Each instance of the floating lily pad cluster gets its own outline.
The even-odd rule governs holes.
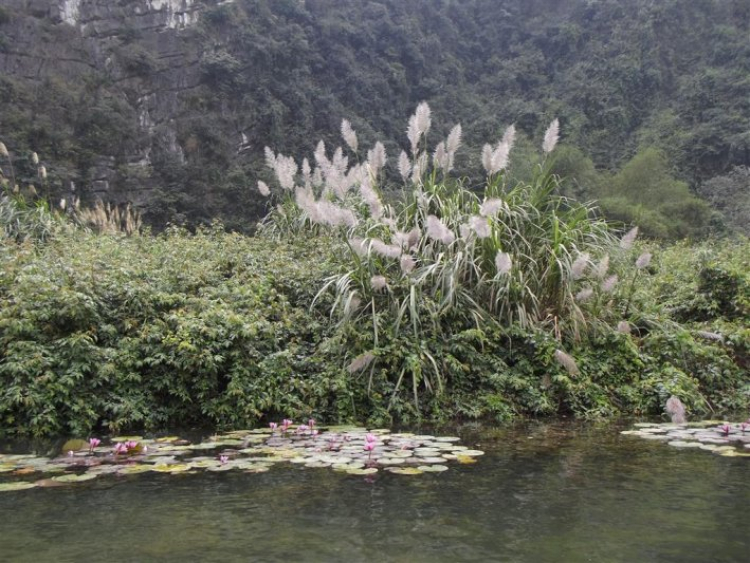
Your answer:
[[[750,422],[734,423],[715,421],[704,421],[679,425],[671,423],[660,424],[654,423],[640,423],[635,425],[635,429],[620,432],[625,435],[636,436],[644,439],[664,442],[673,447],[680,448],[694,448],[709,451],[727,457],[750,457]]]
[[[146,472],[185,474],[203,471],[213,472],[240,471],[248,473],[266,472],[276,463],[291,463],[310,468],[327,468],[355,475],[370,475],[384,470],[401,476],[446,471],[448,462],[473,463],[483,452],[460,445],[458,437],[439,437],[406,433],[391,433],[388,429],[368,430],[356,427],[329,427],[321,431],[306,425],[295,426],[286,424],[279,428],[245,430],[229,432],[199,443],[192,443],[177,436],[147,439],[137,436],[113,437],[109,446],[96,439],[67,441],[59,457],[51,458],[28,455],[0,454],[0,492],[40,487],[63,486],[67,484],[92,480],[104,475],[128,475]]]

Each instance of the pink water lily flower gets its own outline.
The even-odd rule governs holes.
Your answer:
[[[364,446],[364,450],[370,452],[371,452],[374,450],[375,446],[376,445],[372,442],[367,442]]]
[[[312,428],[314,427],[316,423],[315,419],[311,418],[308,421],[308,425],[311,429]]]
[[[730,433],[731,427],[729,424],[724,424],[719,427],[723,432],[726,436],[727,435]]]
[[[121,442],[118,442],[114,447],[114,451],[115,455],[127,453],[128,449],[125,443]]]
[[[89,441],[90,448],[93,449],[99,446],[101,442],[101,440],[97,438],[90,438]]]
[[[127,450],[128,451],[136,449],[138,445],[138,442],[136,441],[129,440],[124,443],[125,446]]]
[[[227,455],[220,455],[219,460],[222,465],[227,463],[228,459],[229,459]]]
[[[272,422],[268,424],[273,434],[274,433],[275,433],[276,428],[277,430],[278,425],[276,422]]]
[[[309,427],[306,425],[301,425],[297,428],[297,432],[299,433],[303,433],[309,430]]]
[[[367,443],[373,443],[377,441],[377,440],[376,436],[370,433],[368,433],[365,438]]]

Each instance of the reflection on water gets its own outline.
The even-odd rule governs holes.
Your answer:
[[[31,490],[0,494],[0,561],[272,561],[391,561],[395,562],[450,561],[740,562],[749,560],[750,460],[719,457],[703,451],[682,450],[619,435],[620,426],[560,422],[527,424],[496,428],[465,427],[457,430],[464,444],[487,451],[474,465],[451,466],[448,472],[410,477],[387,474],[365,477],[342,475],[329,470],[280,465],[263,474],[225,473],[218,474],[109,476],[73,487]]]

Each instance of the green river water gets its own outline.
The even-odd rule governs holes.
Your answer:
[[[268,473],[250,474],[238,472],[163,475],[150,473],[128,476],[110,476],[64,488],[39,488],[0,494],[0,562],[162,561],[375,562],[509,561],[528,562],[750,562],[750,458],[724,458],[705,451],[681,449],[618,434],[630,425],[558,422],[534,422],[502,427],[470,426],[438,430],[442,433],[457,433],[465,444],[487,452],[471,465],[452,464],[445,473],[402,476],[382,472],[372,476],[357,476],[284,464],[275,465]]]

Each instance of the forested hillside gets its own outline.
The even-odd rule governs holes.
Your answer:
[[[0,137],[10,149],[19,185],[34,173],[30,150],[38,151],[47,167],[46,194],[57,197],[75,194],[89,200],[135,201],[156,227],[171,221],[205,222],[219,215],[231,228],[248,228],[266,211],[253,186],[268,175],[262,160],[266,144],[289,155],[311,154],[319,139],[338,145],[340,119],[350,119],[364,147],[383,139],[392,158],[405,143],[405,120],[422,99],[430,103],[442,136],[456,121],[462,124],[467,147],[457,156],[457,172],[478,168],[481,144],[497,141],[507,125],[514,123],[521,134],[511,172],[522,177],[528,169],[523,137],[538,138],[554,116],[561,120],[562,142],[557,162],[567,193],[583,199],[598,198],[611,218],[641,223],[647,235],[671,238],[702,235],[711,230],[750,225],[750,4],[745,0],[433,0],[240,0],[223,2],[182,0],[7,0],[0,9]]]

